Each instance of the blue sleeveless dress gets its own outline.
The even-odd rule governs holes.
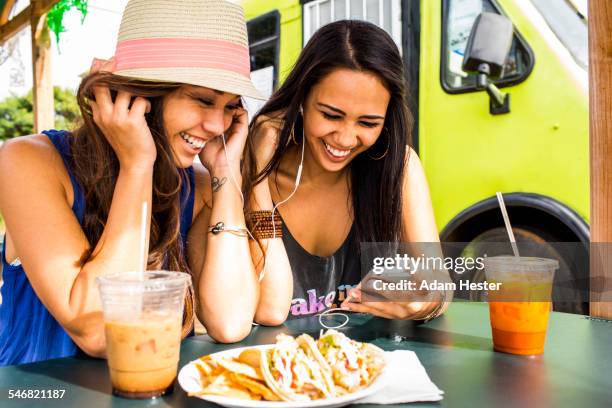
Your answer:
[[[72,356],[80,351],[59,323],[55,320],[36,295],[20,263],[8,264],[3,246],[1,255],[3,284],[1,289],[2,303],[0,307],[0,366],[29,363],[48,359]],[[82,189],[74,175],[70,165],[70,149],[68,141],[69,132],[51,130],[43,132],[51,140],[61,156],[68,171],[74,193],[74,201],[72,209],[81,226],[85,211],[85,197]],[[194,201],[194,179],[193,168],[189,167],[187,171],[190,187],[184,184],[181,193],[181,206],[180,229],[182,243],[186,243],[187,233],[191,225]]]

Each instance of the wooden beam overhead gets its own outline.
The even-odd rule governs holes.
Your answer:
[[[0,10],[0,25],[4,24],[7,21],[11,10],[17,0],[5,0],[3,5],[1,9]]]
[[[59,0],[31,0],[30,5],[10,20],[0,26],[0,45],[27,26],[33,18],[40,17],[50,10],[51,7],[56,4]]]

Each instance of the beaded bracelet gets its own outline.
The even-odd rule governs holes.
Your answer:
[[[250,222],[253,236],[257,239],[262,239],[279,238],[283,236],[282,227],[283,224],[280,215],[276,212],[272,218],[272,211],[261,210],[259,211],[255,211],[248,213],[248,219]]]

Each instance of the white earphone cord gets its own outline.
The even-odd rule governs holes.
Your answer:
[[[348,324],[350,317],[346,314],[338,312],[345,309],[339,308],[333,308],[325,311],[318,315],[319,322],[321,326],[327,329],[338,329]],[[273,208],[271,215],[271,222],[274,226],[274,215],[278,207],[290,200],[298,189],[302,174],[305,150],[305,145],[304,130],[302,126],[302,145],[300,163],[297,171],[293,190],[288,197],[276,204]],[[244,208],[244,196],[240,187],[231,169],[231,163],[228,156],[225,138],[225,133],[221,137],[223,144],[225,157],[227,162],[230,167],[230,176],[234,185],[240,194],[242,207]],[[322,318],[330,316],[341,316],[345,318],[344,322],[335,326],[331,326],[323,323]],[[259,276],[259,282],[261,282],[265,276],[267,264],[265,252],[264,254],[264,264]],[[247,232],[251,239],[255,240],[250,230],[246,228]],[[276,229],[273,229],[273,234],[272,239],[276,238]],[[300,105],[300,111],[303,116],[303,110]]]
[[[339,308],[331,308],[324,311],[318,315],[319,324],[323,327],[327,329],[338,329],[343,327],[348,324],[350,319],[349,315],[344,313],[340,313],[340,311],[344,311],[347,309]],[[329,317],[332,316],[342,316],[345,320],[341,323],[335,326],[329,325],[323,322],[323,317]]]
[[[296,192],[298,188],[301,176],[303,165],[305,145],[303,136],[302,141],[302,147],[300,164],[297,171],[296,178],[293,190],[288,197],[275,205],[272,210],[271,219],[272,224],[274,224],[274,215],[278,207],[288,201]],[[244,208],[244,196],[240,186],[239,186],[230,166],[230,176],[240,195],[242,207]],[[267,263],[265,253],[264,255],[264,264],[259,276],[259,281],[261,282],[265,276]],[[227,152],[227,148],[225,140],[225,135],[221,136],[223,142],[224,152],[228,165],[231,165]],[[251,239],[255,239],[247,227],[247,231]],[[274,228],[272,239],[276,238],[276,231]]]
[[[225,138],[225,134],[222,134],[221,137],[223,144],[225,157],[229,167],[229,172],[233,183],[237,189],[240,195],[241,199],[241,204],[244,209],[244,196],[238,183],[231,169],[231,163],[228,156]],[[253,236],[247,227],[246,230],[249,235],[253,240],[254,238]]]

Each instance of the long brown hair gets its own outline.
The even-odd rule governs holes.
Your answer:
[[[90,245],[90,249],[82,258],[83,263],[91,259],[92,252],[101,236],[106,224],[119,171],[119,161],[114,151],[102,132],[94,122],[89,102],[94,99],[94,86],[109,87],[114,101],[117,91],[127,91],[133,95],[147,98],[151,104],[151,111],[145,116],[157,150],[157,155],[154,165],[149,250],[147,268],[190,272],[187,262],[180,233],[180,198],[183,182],[191,189],[185,170],[176,168],[173,152],[166,133],[163,119],[164,97],[179,89],[184,84],[140,81],[106,73],[97,73],[89,75],[82,80],[77,93],[77,100],[84,123],[70,134],[71,160],[75,175],[85,196],[86,206],[82,227]],[[190,284],[186,293],[183,320],[182,337],[186,337],[192,330],[194,319],[194,297],[193,288]]]
[[[146,114],[146,120],[151,132],[158,153],[154,164],[149,255],[148,262],[148,269],[165,269],[181,271],[189,271],[180,240],[180,203],[179,199],[182,185],[186,182],[186,173],[176,166],[172,149],[165,131],[163,120],[163,104],[165,96],[179,89],[183,84],[175,83],[149,82],[136,80],[105,73],[96,73],[85,77],[80,84],[77,94],[77,100],[83,119],[83,125],[72,132],[70,142],[74,172],[85,196],[86,206],[84,219],[82,227],[91,247],[89,253],[84,256],[84,263],[91,258],[92,252],[100,238],[106,224],[119,171],[119,161],[114,151],[102,132],[94,122],[89,102],[94,99],[94,86],[103,86],[109,88],[114,99],[117,91],[126,91],[135,96],[140,96],[149,100],[151,104],[150,113]]]
[[[354,214],[354,224],[357,242],[401,242],[402,222],[402,188],[407,155],[407,146],[413,121],[407,106],[407,88],[402,60],[397,47],[391,38],[383,29],[365,21],[343,20],[323,26],[312,37],[302,51],[286,80],[261,109],[252,122],[250,132],[255,132],[266,120],[258,120],[267,117],[283,122],[276,150],[271,160],[261,172],[256,173],[256,159],[252,138],[248,138],[244,172],[245,203],[249,200],[254,187],[278,168],[293,139],[298,145],[302,143],[303,118],[299,108],[305,101],[311,89],[327,75],[337,69],[343,68],[375,74],[382,80],[391,96],[382,133],[373,146],[353,159],[350,164],[351,202]]]

